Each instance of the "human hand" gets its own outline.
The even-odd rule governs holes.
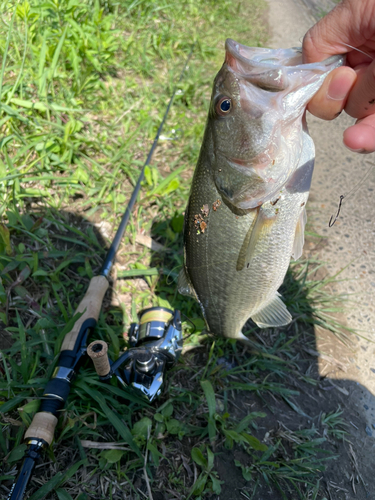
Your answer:
[[[344,144],[351,150],[362,153],[369,153],[375,151],[375,0],[344,0],[306,33],[303,42],[303,63],[310,63],[324,60],[332,55],[347,53],[347,66],[338,68],[331,72],[325,80],[323,85],[308,105],[308,110],[317,117],[328,120],[334,119],[343,109],[351,116],[357,119],[356,124],[344,131]]]

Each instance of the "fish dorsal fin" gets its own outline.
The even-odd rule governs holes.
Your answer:
[[[255,220],[252,225],[253,228],[251,232],[245,260],[245,266],[249,267],[251,259],[255,256],[257,251],[256,246],[262,238],[265,238],[270,233],[275,222],[277,218],[277,215],[270,216],[266,215],[265,211],[261,207]]]
[[[292,321],[292,317],[287,308],[281,299],[277,291],[272,299],[259,311],[251,316],[251,319],[256,323],[258,327],[262,328],[273,327],[278,327],[288,325]]]
[[[299,217],[296,228],[292,254],[293,260],[297,260],[301,257],[303,249],[304,243],[304,235],[307,218],[305,207]]]
[[[178,292],[182,295],[188,296],[193,298],[198,301],[196,293],[187,275],[184,267],[183,267],[180,272],[178,276],[178,282],[177,284]]]

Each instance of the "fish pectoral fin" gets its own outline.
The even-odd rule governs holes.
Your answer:
[[[182,295],[188,296],[193,298],[198,301],[196,293],[187,275],[184,267],[183,267],[180,272],[178,276],[178,282],[177,284],[178,292]]]
[[[258,209],[254,209],[254,217],[248,231],[247,232],[244,240],[241,246],[240,252],[237,260],[236,267],[236,271],[240,271],[244,268],[248,261],[247,259],[248,251],[252,233],[256,223],[259,214],[260,208],[256,208]]]
[[[304,235],[307,218],[306,209],[303,209],[298,220],[296,228],[294,242],[292,252],[292,256],[294,260],[298,260],[301,256],[303,251],[304,241]]]
[[[245,261],[245,266],[248,267],[252,258],[256,255],[256,248],[257,244],[271,232],[273,226],[277,219],[277,214],[271,217],[266,215],[264,211],[261,207],[255,220],[252,225],[251,232],[247,249]]]
[[[292,321],[292,317],[287,308],[281,299],[279,294],[276,292],[274,297],[259,311],[251,316],[251,318],[260,328],[275,327],[286,326]]]

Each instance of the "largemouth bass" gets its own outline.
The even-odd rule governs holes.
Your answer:
[[[199,302],[209,331],[215,334],[246,341],[241,329],[250,317],[260,328],[286,326],[292,318],[277,291],[284,279],[291,257],[298,259],[302,252],[306,219],[305,205],[308,198],[314,163],[314,144],[308,133],[305,118],[305,110],[307,103],[320,87],[329,72],[344,63],[343,56],[334,56],[321,63],[303,64],[301,49],[278,49],[250,48],[227,39],[225,62],[215,79],[206,127],[185,216],[184,237],[184,266],[179,278],[179,293],[192,296]]]

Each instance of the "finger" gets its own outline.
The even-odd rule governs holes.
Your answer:
[[[344,108],[345,106],[348,95],[356,80],[357,76],[355,71],[348,67],[341,67],[332,71],[326,78],[322,86],[309,103],[307,107],[310,113],[322,119],[331,120],[338,116]]]
[[[349,51],[351,46],[356,47],[360,46],[366,42],[366,34],[374,32],[373,28],[375,24],[374,16],[375,10],[375,6],[374,2],[367,0],[363,0],[359,2],[349,0],[345,0],[339,4],[308,31],[305,36],[303,42],[303,63],[309,63],[321,61],[332,55],[345,53]]]
[[[375,151],[375,115],[371,115],[361,120],[360,120],[354,125],[345,130],[343,138],[344,145],[354,152],[363,153],[371,153]]]
[[[375,60],[371,64],[363,65],[356,67],[357,79],[348,98],[347,102],[345,106],[345,111],[352,117],[360,119],[375,113]]]

